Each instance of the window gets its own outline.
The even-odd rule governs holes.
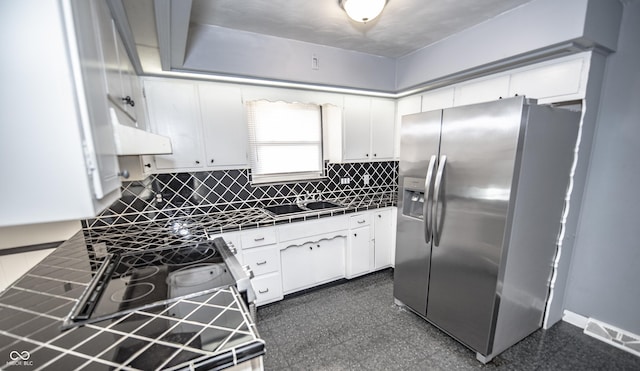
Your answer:
[[[324,175],[323,165],[322,132],[322,117],[321,106],[313,104],[260,101],[246,102],[247,110],[249,137],[249,160],[252,171],[252,183],[278,182],[318,178]]]

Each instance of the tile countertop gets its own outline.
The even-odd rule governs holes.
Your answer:
[[[226,367],[264,354],[264,345],[238,292],[232,287],[207,293],[190,299],[181,299],[165,306],[136,311],[121,317],[75,328],[62,332],[60,326],[92,279],[92,274],[100,265],[101,256],[107,252],[140,250],[204,239],[209,234],[295,222],[395,205],[395,197],[387,195],[369,196],[347,200],[330,200],[339,202],[346,207],[275,217],[257,208],[214,213],[203,216],[190,216],[104,228],[94,228],[80,232],[63,244],[0,295],[0,368],[15,369],[26,366],[49,369],[166,369]]]
[[[55,251],[0,295],[0,368],[18,369],[27,365],[37,369],[73,369],[82,368],[90,370],[111,369],[167,369],[227,367],[264,354],[264,341],[260,339],[253,322],[235,287],[219,290],[210,290],[204,294],[187,299],[183,298],[169,304],[130,313],[120,317],[62,331],[60,326],[92,278],[92,273],[100,264],[89,251],[83,233],[78,233]]]

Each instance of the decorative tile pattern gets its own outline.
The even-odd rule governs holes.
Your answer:
[[[384,162],[351,163],[339,164],[326,163],[326,179],[303,182],[254,186],[250,183],[251,175],[249,169],[238,169],[207,172],[159,174],[153,175],[142,181],[124,183],[121,198],[94,219],[83,220],[83,228],[88,229],[140,223],[182,217],[195,217],[215,213],[255,208],[272,205],[295,202],[297,195],[309,194],[321,199],[347,199],[379,197],[394,198],[397,192],[398,174],[398,163],[394,161]],[[341,179],[350,179],[349,184],[341,184]],[[365,177],[369,177],[369,184],[365,184]]]

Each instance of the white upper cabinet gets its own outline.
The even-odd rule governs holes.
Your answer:
[[[200,83],[188,80],[147,78],[144,82],[149,121],[152,132],[171,137],[174,152],[170,155],[155,155],[156,170],[161,172],[174,171],[213,170],[223,168],[232,168],[245,167],[247,163],[247,126],[241,91],[239,87],[213,83]]]
[[[37,6],[31,1],[1,2],[0,9],[4,21],[0,23],[0,46],[11,51],[2,58],[0,99],[0,156],[3,160],[0,169],[8,177],[16,181],[3,181],[0,188],[2,207],[0,211],[0,226],[5,226],[79,219],[93,217],[120,196],[120,183],[114,136],[108,111],[106,79],[100,40],[100,30],[96,25],[100,15],[97,1],[38,1]]]
[[[242,94],[240,88],[209,84],[198,84],[200,109],[205,143],[207,166],[229,166],[244,167],[247,163],[247,133],[246,116],[242,100]]]
[[[344,136],[343,140],[344,156],[344,160],[368,160],[370,149],[370,126],[371,128],[370,119],[371,99],[366,97],[350,96],[345,96],[344,101],[344,118],[343,122],[344,128]]]
[[[357,96],[344,96],[344,113],[343,160],[348,161],[363,161],[392,159],[394,155],[395,101],[390,100]]]
[[[373,160],[380,159],[392,159],[394,156],[394,145],[395,123],[395,103],[393,100],[373,99],[371,105],[371,145],[370,156]]]
[[[483,102],[492,101],[507,97],[509,93],[509,86],[510,76],[507,75],[494,78],[486,79],[479,81],[458,86],[455,87],[454,104],[456,106],[468,105]]]
[[[453,107],[454,103],[454,88],[450,87],[448,88],[444,88],[428,92],[422,95],[421,112],[425,112],[433,110],[442,109]]]
[[[96,26],[100,28],[102,50],[106,72],[107,88],[108,95],[113,104],[127,113],[138,128],[142,129],[146,129],[146,123],[141,85],[138,77],[135,72],[120,36],[111,17],[109,9],[105,1],[101,1],[97,4],[100,16]]]
[[[525,95],[529,98],[539,99],[540,103],[544,103],[580,99],[584,96],[584,91],[586,87],[587,76],[582,76],[585,72],[583,68],[585,62],[583,58],[555,61],[535,68],[514,73],[511,77],[509,96],[520,95]]]
[[[198,100],[197,85],[189,81],[152,79],[144,82],[150,126],[152,132],[170,137],[172,141],[173,153],[169,155],[155,155],[156,168],[160,170],[197,169],[204,167],[205,159],[200,120],[200,114]]]

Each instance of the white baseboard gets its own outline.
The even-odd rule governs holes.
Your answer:
[[[564,310],[562,319],[563,321],[571,324],[582,329],[586,327],[588,320],[588,318],[573,312],[566,310]]]

